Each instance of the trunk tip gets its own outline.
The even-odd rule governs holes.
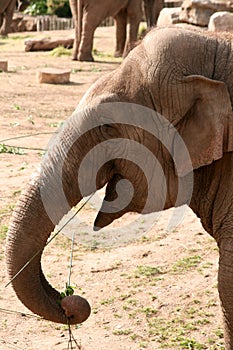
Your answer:
[[[70,296],[64,297],[61,302],[61,305],[70,324],[78,324],[82,323],[89,317],[91,313],[91,309],[90,305],[86,299],[81,297],[81,296],[76,295],[72,295]]]

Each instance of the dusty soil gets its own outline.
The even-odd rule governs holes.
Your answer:
[[[92,315],[82,326],[72,328],[73,334],[81,349],[86,350],[111,350],[166,349],[224,349],[223,342],[222,319],[217,292],[217,275],[218,253],[215,243],[202,228],[199,221],[188,208],[179,226],[167,232],[167,226],[172,210],[164,212],[153,227],[135,240],[128,240],[127,244],[109,249],[96,245],[75,245],[71,279],[71,283],[79,294],[84,295],[89,301],[92,307]],[[0,160],[1,164],[0,211],[1,226],[0,237],[1,246],[0,257],[2,264],[0,275],[0,349],[16,349],[33,350],[50,349],[63,350],[68,349],[69,332],[66,326],[52,323],[33,316],[18,300],[11,287],[4,287],[8,280],[5,269],[4,254],[5,236],[11,213],[19,195],[32,173],[37,167],[51,136],[62,121],[69,117],[87,88],[99,77],[117,67],[120,62],[112,57],[114,48],[114,28],[99,28],[96,33],[95,46],[98,50],[95,63],[87,63],[73,62],[70,56],[54,57],[48,52],[24,52],[24,40],[29,33],[11,34],[8,39],[0,39],[0,59],[8,60],[9,69],[8,73],[0,73],[0,109],[1,113],[0,144],[21,147],[14,150],[16,154],[8,153],[9,149],[1,148]],[[43,265],[46,276],[55,287],[63,291],[68,278],[70,249],[71,241],[61,233],[44,251]],[[39,84],[36,79],[36,71],[44,67],[71,68],[71,84],[61,85]],[[29,34],[37,38],[42,36],[61,37],[71,36],[71,31]],[[80,213],[87,218],[94,210],[88,206]],[[10,139],[29,134],[33,136],[26,138]],[[21,155],[22,147],[29,147]],[[134,221],[135,217],[131,215],[130,220]]]

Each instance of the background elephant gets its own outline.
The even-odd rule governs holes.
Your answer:
[[[75,25],[75,38],[73,54],[73,59],[83,61],[92,61],[93,59],[92,52],[94,31],[104,19],[110,16],[113,16],[116,24],[116,42],[115,57],[124,56],[133,48],[137,39],[139,24],[142,18],[142,0],[117,0],[113,1],[109,0],[102,1],[101,4],[93,0],[70,0],[70,5]],[[144,3],[148,26],[151,26],[155,24],[159,12],[163,6],[163,1],[159,0],[157,1],[145,0]],[[128,39],[126,43],[127,32],[126,34],[127,22],[129,23],[129,28]]]
[[[9,230],[6,249],[6,258],[10,279],[14,276],[36,252],[37,254],[27,267],[11,282],[18,297],[30,310],[53,322],[77,323],[79,311],[68,303],[63,307],[60,303],[60,293],[49,284],[41,270],[41,254],[48,239],[55,226],[67,211],[83,198],[107,184],[105,199],[94,224],[97,230],[107,225],[117,218],[130,211],[143,213],[156,211],[187,203],[200,219],[204,228],[217,242],[220,256],[218,278],[218,288],[224,315],[226,329],[225,334],[226,350],[233,350],[233,152],[233,115],[232,111],[233,85],[232,49],[229,41],[204,33],[175,27],[151,30],[143,40],[126,58],[120,67],[97,81],[84,96],[72,117],[65,123],[46,154],[37,173],[32,176],[15,209]]]
[[[19,11],[24,11],[30,3],[26,0],[1,0],[0,5],[0,35],[7,35],[10,31],[10,27],[15,9]]]

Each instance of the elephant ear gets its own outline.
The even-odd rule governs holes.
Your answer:
[[[184,99],[182,102],[181,113],[182,117],[175,126],[184,142],[189,153],[190,158],[188,160],[187,153],[182,150],[182,143],[174,141],[174,159],[178,175],[183,176],[190,172],[190,159],[191,159],[193,170],[206,165],[222,157],[224,151],[233,151],[233,117],[230,96],[226,86],[223,82],[213,80],[197,75],[185,77],[183,87],[185,90],[183,95]]]

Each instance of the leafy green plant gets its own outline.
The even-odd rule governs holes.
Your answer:
[[[60,293],[60,295],[62,299],[66,297],[74,294],[74,287],[70,286],[71,285],[66,284],[66,288],[65,291]]]
[[[56,15],[59,17],[71,18],[72,16],[69,4],[69,0],[47,0],[47,2],[48,14],[52,15]]]
[[[24,12],[27,14],[32,15],[42,15],[47,14],[48,8],[47,4],[47,0],[30,0],[30,4]]]

